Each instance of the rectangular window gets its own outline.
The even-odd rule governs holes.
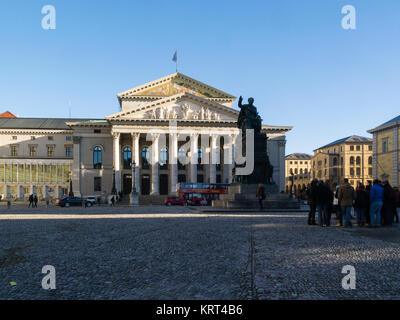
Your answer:
[[[12,157],[16,157],[18,154],[18,146],[14,145],[12,145],[11,148],[11,155]]]
[[[358,145],[356,148],[357,151],[360,151],[361,150],[361,146]]]
[[[29,146],[29,153],[31,157],[35,157],[37,154],[37,147],[35,146]]]
[[[354,146],[350,146],[350,151],[354,151]]]
[[[356,171],[357,176],[361,176],[361,168],[357,168]]]
[[[72,141],[72,136],[66,136],[66,141]]]
[[[47,146],[47,156],[50,157],[54,157],[54,148],[55,150],[54,146]]]
[[[96,134],[100,134],[101,132],[101,130],[99,129],[95,129],[94,132]]]
[[[373,150],[373,146],[371,145],[369,145],[368,148],[369,151],[372,151]]]
[[[72,157],[72,146],[67,146],[66,145],[65,150],[66,157]]]
[[[101,187],[101,177],[94,177],[94,191],[97,192],[101,191],[102,190]]]
[[[35,136],[31,136],[30,138],[31,140],[35,140],[37,138]]]
[[[17,136],[12,136],[12,140],[17,140]]]
[[[51,141],[55,140],[54,139],[54,136],[48,136],[48,140]]]
[[[373,175],[373,168],[368,168],[368,175],[371,176]]]
[[[388,151],[388,138],[384,138],[383,140],[382,138],[382,153],[387,153]]]

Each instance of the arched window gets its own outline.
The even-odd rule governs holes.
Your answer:
[[[143,169],[147,169],[149,168],[150,152],[148,147],[144,147],[142,150],[141,156],[142,166]]]
[[[356,164],[359,165],[361,164],[361,157],[358,156],[356,159]]]
[[[303,169],[300,169],[300,174],[303,174]]]
[[[132,163],[132,149],[130,147],[127,147],[123,148],[123,168],[126,169],[131,169]]]
[[[165,147],[160,149],[160,167],[164,167],[168,165],[168,149]]]
[[[352,157],[354,156],[350,157],[350,165],[354,165],[354,157]]]
[[[94,169],[101,169],[102,167],[102,148],[98,146],[95,146],[93,149],[93,165]]]

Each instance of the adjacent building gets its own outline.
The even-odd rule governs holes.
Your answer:
[[[302,153],[294,153],[289,155],[285,159],[285,192],[288,193],[295,193],[295,194],[299,191],[304,190],[311,181],[311,160],[312,156],[308,154]]]
[[[365,184],[369,181],[373,181],[373,144],[371,138],[364,137],[353,135],[333,142],[314,150],[314,155],[311,160],[312,170],[312,179],[328,181],[333,185],[342,184],[345,178],[349,179],[350,184],[355,188],[359,182]]]
[[[373,175],[374,179],[388,180],[392,186],[399,186],[399,181],[400,177],[399,173],[400,165],[399,161],[400,157],[399,145],[400,135],[400,116],[399,116],[375,128],[368,131],[369,133],[373,134]]]
[[[234,145],[239,132],[237,125],[238,111],[232,107],[236,97],[180,73],[175,73],[123,92],[117,95],[120,106],[120,111],[100,119],[8,118],[0,119],[0,194],[4,197],[24,198],[33,192],[43,196],[63,197],[67,192],[71,178],[75,196],[108,195],[113,188],[125,194],[131,194],[133,184],[141,196],[158,196],[176,193],[178,182],[207,183],[231,183],[236,158]],[[274,168],[273,178],[282,192],[285,188],[285,155],[286,133],[293,127],[263,125],[262,130],[267,133],[269,159]],[[183,159],[190,159],[189,164]]]

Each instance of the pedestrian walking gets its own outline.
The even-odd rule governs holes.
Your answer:
[[[330,190],[326,186],[325,184],[322,180],[318,182],[317,190],[317,194],[316,198],[319,223],[321,227],[325,226],[329,226],[330,221],[328,220],[329,214]]]
[[[308,225],[317,225],[316,220],[315,222],[315,217],[317,205],[317,188],[318,180],[314,179],[311,183],[307,191],[307,193],[308,203],[310,208],[308,216]]]
[[[111,201],[111,206],[114,207],[115,205],[115,200],[114,196],[112,196]]]
[[[359,183],[357,188],[356,191],[354,204],[355,212],[356,212],[357,224],[359,226],[365,226],[366,222],[366,218],[368,205],[368,196],[364,186],[362,183]]]
[[[28,199],[29,201],[29,203],[28,208],[33,207],[33,200],[34,202],[33,198],[33,194],[31,194]]]
[[[383,182],[383,187],[384,193],[383,197],[382,216],[382,225],[387,226],[392,226],[393,220],[393,211],[396,205],[396,197],[394,189],[391,186],[387,180]]]
[[[341,207],[342,217],[344,214],[345,220],[344,226],[347,227],[352,227],[351,220],[351,211],[353,207],[353,203],[355,195],[355,192],[353,187],[349,184],[348,178],[344,179],[344,184],[340,187],[339,192],[338,199],[341,205]]]
[[[257,191],[257,192],[256,196],[259,202],[260,211],[261,210],[263,210],[263,199],[264,201],[266,197],[265,193],[265,189],[263,184],[259,184]]]
[[[370,222],[371,220],[370,226],[373,227],[380,227],[381,223],[381,210],[383,206],[383,199],[384,191],[381,185],[379,180],[374,180],[373,185],[370,192]]]
[[[38,198],[36,194],[35,194],[33,198],[34,206],[36,208],[37,208]]]

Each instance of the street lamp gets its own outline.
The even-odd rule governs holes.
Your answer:
[[[138,204],[138,195],[136,191],[135,182],[135,175],[136,165],[135,161],[132,161],[131,166],[132,172],[131,176],[132,174],[131,183],[132,181],[131,194],[131,205],[133,206],[137,206]]]

